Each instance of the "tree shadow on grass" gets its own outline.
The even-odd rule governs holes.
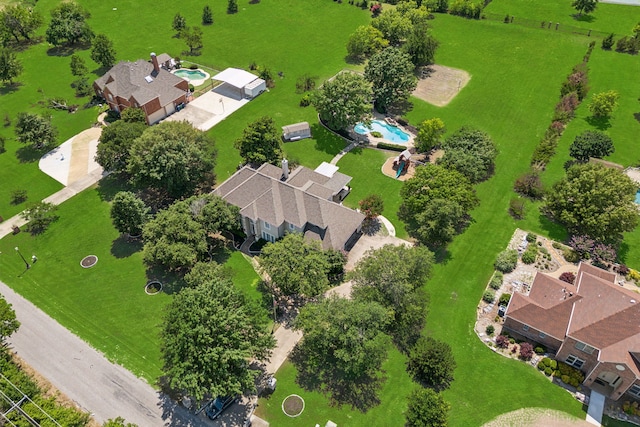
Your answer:
[[[16,156],[20,163],[32,163],[39,160],[43,156],[43,152],[40,150],[35,148],[31,145],[25,145],[16,150]]]
[[[343,378],[338,371],[331,367],[319,368],[309,363],[309,359],[302,353],[300,345],[296,345],[291,353],[290,358],[298,371],[296,382],[299,386],[308,391],[319,391],[326,395],[333,406],[350,405],[352,409],[365,413],[370,409],[378,405],[380,401],[378,394],[385,380],[383,372],[376,376],[364,375],[358,378]]]
[[[630,248],[628,244],[628,243],[624,242],[624,241],[620,243],[617,253],[618,257],[618,260],[622,263],[626,264],[628,259],[628,256]]]
[[[596,17],[590,14],[571,14],[573,15],[569,15],[574,19],[579,22],[584,22],[591,23],[596,21]]]
[[[589,125],[596,128],[601,131],[605,131],[611,127],[610,118],[608,117],[599,117],[589,116],[584,119]]]
[[[548,235],[551,239],[556,241],[563,242],[567,240],[568,234],[566,228],[560,224],[551,220],[546,214],[540,213],[539,216],[539,222],[542,228],[547,231]]]
[[[0,88],[0,95],[7,95],[17,91],[23,84],[20,82],[14,82],[12,83],[7,83],[3,84]]]
[[[66,57],[72,55],[78,50],[85,50],[90,48],[91,46],[90,42],[86,43],[82,43],[71,45],[64,45],[52,47],[47,50],[47,55],[50,56]]]
[[[121,191],[133,191],[134,189],[128,182],[124,176],[117,174],[113,173],[101,179],[98,183],[97,190],[101,200],[108,202],[112,201],[116,194]]]
[[[126,258],[142,250],[143,244],[141,240],[128,237],[128,236],[124,234],[112,241],[111,253],[114,257],[119,258]]]
[[[333,133],[320,124],[317,123],[311,126],[312,134],[316,142],[315,147],[316,150],[330,154],[335,156],[337,154],[346,147],[347,143],[339,136]]]
[[[162,285],[162,292],[171,295],[178,292],[186,285],[184,281],[183,277],[180,273],[167,271],[162,266],[152,266],[147,269],[146,273],[147,279],[147,283],[151,281],[159,281]]]

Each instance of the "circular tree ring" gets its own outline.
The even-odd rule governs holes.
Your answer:
[[[94,266],[98,261],[98,257],[94,255],[88,255],[81,260],[80,265],[84,268],[90,268]]]
[[[149,295],[154,295],[158,293],[162,290],[162,283],[158,281],[151,281],[146,284],[145,289],[145,293]]]
[[[305,406],[305,402],[303,398],[295,394],[291,394],[284,399],[282,403],[282,412],[289,417],[294,418],[300,415],[304,410]]]

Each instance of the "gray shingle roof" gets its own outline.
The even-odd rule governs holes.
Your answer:
[[[310,227],[316,227],[324,231],[322,242],[324,248],[342,249],[348,240],[358,228],[364,219],[364,215],[318,195],[295,186],[289,180],[285,182],[280,180],[281,170],[273,165],[266,164],[255,170],[245,166],[220,185],[214,192],[230,203],[239,207],[241,215],[248,217],[254,220],[262,220],[274,225],[279,226],[285,222],[291,224],[308,232]]]

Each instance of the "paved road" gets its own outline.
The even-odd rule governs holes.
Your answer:
[[[0,281],[0,292],[13,307],[22,327],[8,340],[12,348],[24,361],[46,378],[80,407],[93,415],[96,420],[101,423],[110,418],[122,416],[129,422],[135,423],[142,427],[175,426],[209,426],[214,425],[202,416],[198,417],[191,414],[185,409],[155,390],[151,386],[122,367],[111,363],[101,354],[66,329],[31,303]]]

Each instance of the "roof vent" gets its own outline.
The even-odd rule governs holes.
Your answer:
[[[635,299],[631,299],[630,302],[631,304],[635,304],[636,302],[636,300]]]
[[[145,77],[145,80],[147,83],[151,83],[153,80],[153,78],[149,75]]]

